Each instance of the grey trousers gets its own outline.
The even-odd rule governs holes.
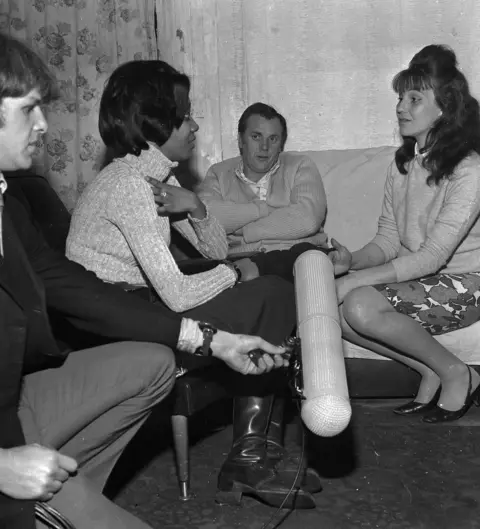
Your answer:
[[[68,479],[51,501],[51,505],[67,517],[77,529],[146,529],[150,527],[103,496],[102,491],[109,475],[122,452],[148,416],[152,408],[166,397],[174,384],[175,363],[172,351],[167,347],[155,344],[131,342],[122,342],[71,353],[62,367],[39,372],[25,376],[19,408],[19,414],[27,444],[35,443],[55,449],[74,458],[79,464],[78,473]]]

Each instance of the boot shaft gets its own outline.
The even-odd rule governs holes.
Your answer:
[[[266,455],[266,437],[269,426],[274,398],[273,396],[263,397],[250,397],[237,397],[234,399],[233,420],[233,434],[232,449],[228,458],[238,464],[248,464],[265,461]]]

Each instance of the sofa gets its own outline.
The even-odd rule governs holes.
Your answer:
[[[315,162],[321,175],[326,190],[328,209],[325,228],[327,234],[346,246],[352,251],[360,248],[372,239],[376,232],[378,218],[381,212],[384,186],[388,167],[393,161],[396,147],[386,146],[377,148],[313,151],[301,151]],[[344,341],[344,350],[350,394],[352,397],[397,396],[406,396],[416,389],[419,379],[411,370],[365,349]],[[480,321],[467,328],[455,331],[436,337],[444,346],[468,364],[473,365],[480,365]]]

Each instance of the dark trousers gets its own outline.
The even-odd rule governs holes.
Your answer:
[[[206,321],[225,331],[236,334],[246,334],[257,335],[274,344],[281,344],[285,338],[291,335],[296,323],[296,310],[293,285],[279,277],[273,276],[264,276],[251,281],[239,284],[221,293],[211,300],[183,313],[185,317],[200,321]],[[271,392],[272,385],[277,386],[281,377],[281,372],[275,372],[261,376],[246,376],[234,373],[231,369],[226,369],[226,377],[225,381],[236,394],[242,393],[257,394]],[[198,369],[212,363],[212,359],[199,357],[186,353],[177,353],[177,363],[188,369]],[[155,294],[147,289],[140,289],[132,292],[149,299],[159,305],[163,305],[165,310],[169,310]]]
[[[326,251],[326,249],[306,242],[292,246],[290,249],[282,250],[275,250],[270,252],[260,253],[256,254],[250,258],[257,266],[260,276],[269,275],[275,275],[293,283],[294,278],[293,273],[294,264],[297,258],[303,253],[309,250],[315,250]]]
[[[259,276],[264,276],[271,275],[283,278],[287,281],[293,283],[293,267],[296,260],[301,254],[309,250],[318,250],[327,253],[328,249],[304,242],[293,246],[289,249],[281,250],[275,250],[268,252],[259,252],[248,257],[256,264],[259,271]],[[183,273],[189,275],[209,270],[218,265],[219,261],[201,258],[199,259],[190,259],[178,262],[178,266]],[[243,258],[240,254],[237,258],[234,254],[230,259],[232,261]]]

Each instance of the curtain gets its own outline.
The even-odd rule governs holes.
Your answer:
[[[476,59],[480,44],[480,2],[473,0],[177,0],[156,0],[159,16],[158,47],[164,59],[193,77],[192,98],[193,112],[200,126],[197,145],[196,164],[201,177],[212,163],[238,154],[236,127],[241,113],[251,102],[262,101],[273,105],[286,117],[289,127],[288,150],[361,148],[396,144],[398,140],[395,115],[396,96],[391,89],[392,76],[407,65],[413,54],[427,44],[444,43],[453,47],[475,94],[480,96],[480,64]]]
[[[46,112],[49,128],[35,158],[35,169],[47,177],[68,208],[72,209],[83,188],[97,174],[105,151],[98,130],[98,108],[104,84],[108,76],[117,65],[129,60],[150,59],[157,58],[154,19],[154,0],[0,0],[0,30],[25,41],[45,60],[58,80],[62,95],[61,99],[50,106]]]

